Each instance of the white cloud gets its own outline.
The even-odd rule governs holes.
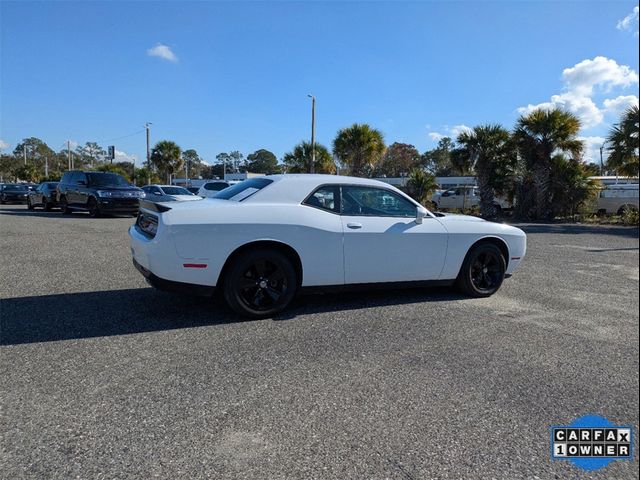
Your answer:
[[[605,142],[605,138],[600,136],[587,136],[583,137],[578,137],[579,140],[583,141],[584,144],[583,159],[585,162],[590,163],[600,164],[600,148],[603,144]],[[602,155],[605,163],[607,159],[607,153],[605,149]]]
[[[10,147],[10,144],[6,142],[1,139],[0,140],[0,150],[4,150]]]
[[[521,114],[527,114],[536,109],[545,109],[560,108],[570,111],[580,118],[584,127],[588,128],[602,123],[604,119],[604,114],[611,112],[606,102],[614,102],[618,99],[603,100],[604,108],[598,107],[593,98],[597,91],[607,93],[611,91],[614,87],[627,88],[638,84],[639,80],[638,73],[626,65],[618,65],[616,61],[602,56],[598,56],[593,59],[586,59],[563,71],[562,76],[564,87],[564,92],[552,96],[550,101],[537,104],[532,104],[516,109]]]
[[[174,53],[169,46],[159,43],[157,45],[147,50],[147,55],[151,56],[158,57],[165,60],[176,63],[178,61],[178,57]]]
[[[636,37],[640,36],[639,35],[639,16],[640,10],[639,6],[635,6],[632,12],[628,14],[625,18],[619,21],[616,26],[617,29],[625,31],[633,32]]]
[[[128,162],[133,163],[137,161],[137,156],[134,154],[129,154],[123,151],[117,150],[116,148],[115,153],[115,161],[118,162]]]
[[[466,132],[470,132],[473,128],[463,124],[452,126],[445,125],[443,128],[444,133],[437,132],[433,131],[427,133],[429,137],[432,141],[436,142],[440,140],[445,137],[449,137],[455,140],[460,133]]]
[[[624,65],[618,65],[616,61],[602,56],[598,56],[591,60],[586,59],[572,67],[568,68],[563,71],[562,77],[567,89],[580,94],[589,95],[592,93],[595,86],[601,86],[608,92],[615,86],[619,86],[628,87],[638,83],[639,79],[638,74],[628,66]]]
[[[605,108],[606,112],[611,114],[616,117],[620,117],[623,112],[632,106],[638,106],[639,100],[637,96],[633,95],[628,95],[624,96],[619,96],[613,99],[605,99],[603,103]]]

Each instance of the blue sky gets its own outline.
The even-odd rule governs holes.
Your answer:
[[[38,136],[58,151],[67,139],[81,143],[92,141],[115,145],[123,156],[145,157],[144,122],[152,122],[152,142],[171,138],[184,149],[194,148],[210,163],[220,151],[240,150],[245,155],[259,148],[271,149],[279,158],[299,141],[310,138],[310,92],[317,97],[317,140],[329,147],[337,130],[356,122],[366,122],[382,131],[388,144],[398,141],[414,144],[420,151],[433,147],[438,138],[480,123],[501,123],[510,128],[520,113],[537,105],[560,105],[579,114],[586,125],[582,133],[592,155],[619,111],[638,100],[638,9],[636,1],[360,2],[1,2],[0,146],[10,152],[23,137]]]

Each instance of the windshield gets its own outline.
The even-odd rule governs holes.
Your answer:
[[[242,201],[273,182],[274,181],[266,178],[253,178],[241,182],[225,189],[216,194],[213,198],[235,201]]]
[[[120,175],[113,173],[88,173],[87,176],[90,185],[99,187],[104,186],[116,186],[120,187],[129,186],[129,183]]]
[[[193,195],[187,189],[180,187],[162,187],[163,192],[168,195]]]

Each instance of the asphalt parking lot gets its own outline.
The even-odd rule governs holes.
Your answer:
[[[1,419],[0,478],[389,478],[410,479],[433,478],[638,478],[638,455],[633,462],[616,461],[600,472],[587,473],[549,458],[549,425],[568,423],[586,413],[600,414],[617,423],[638,425],[638,228],[528,224],[529,252],[521,269],[492,299],[468,299],[445,289],[302,296],[288,313],[273,320],[239,321],[215,302],[157,292],[148,287],[131,264],[127,233],[132,218],[91,219],[84,214],[29,212],[22,206],[1,206],[0,211],[0,344]]]

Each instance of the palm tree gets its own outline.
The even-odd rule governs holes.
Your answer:
[[[421,204],[426,205],[431,203],[431,194],[439,187],[436,183],[435,176],[421,168],[415,168],[409,175],[407,184],[410,195]]]
[[[465,131],[458,136],[457,141],[465,155],[469,159],[469,163],[475,169],[477,182],[480,192],[480,210],[483,218],[494,218],[498,212],[494,201],[497,191],[502,189],[511,170],[510,165],[516,157],[512,152],[511,133],[499,125],[484,125],[475,127],[470,131]]]
[[[639,125],[640,115],[638,106],[632,106],[623,113],[619,123],[613,126],[607,138],[610,154],[607,162],[607,166],[622,175],[630,177],[639,176]]]
[[[166,175],[170,183],[170,177],[182,168],[181,148],[174,142],[166,140],[164,140],[157,143],[152,150],[150,160],[153,166],[162,174]]]
[[[283,160],[287,173],[307,173],[312,159],[312,146],[310,142],[303,141],[294,147],[292,151],[284,155]],[[332,157],[327,148],[320,144],[315,143],[315,158],[314,171],[317,173],[332,174],[336,174],[336,167]]]
[[[384,152],[385,146],[382,133],[366,124],[356,124],[340,130],[337,134],[333,142],[333,152],[343,165],[347,166],[351,175],[358,176],[364,176],[369,174]]]
[[[552,218],[553,213],[552,208],[551,187],[552,156],[556,153],[568,153],[575,159],[579,159],[583,149],[583,143],[576,138],[581,127],[580,121],[574,114],[558,109],[547,110],[543,109],[537,109],[525,116],[521,116],[517,122],[514,134],[520,153],[524,158],[527,169],[533,172],[533,182],[535,189],[535,215],[537,219],[548,220]]]

